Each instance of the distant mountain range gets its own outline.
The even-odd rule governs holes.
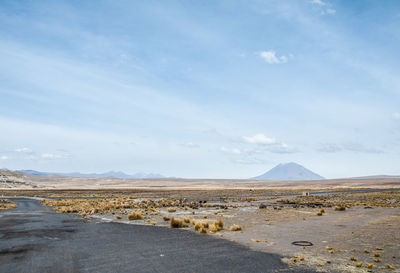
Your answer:
[[[276,166],[267,172],[259,176],[254,177],[250,179],[257,180],[321,180],[325,179],[325,178],[317,174],[294,162],[289,162],[291,163],[280,164]]]
[[[92,173],[86,174],[77,172],[67,173],[40,172],[39,171],[31,170],[19,170],[17,171],[25,174],[26,175],[46,176],[44,177],[53,176],[74,177],[89,178],[110,178],[133,179],[153,179],[166,178],[166,177],[160,174],[154,173],[137,173],[132,175],[121,172],[112,171],[104,173]]]

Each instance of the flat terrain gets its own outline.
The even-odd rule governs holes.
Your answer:
[[[105,178],[82,178],[60,177],[36,177],[30,177],[31,183],[37,187],[43,188],[66,189],[77,188],[77,189],[122,188],[151,188],[160,190],[165,189],[227,189],[232,188],[241,189],[245,188],[266,189],[283,189],[306,188],[314,189],[335,188],[359,188],[363,187],[372,188],[387,188],[398,187],[400,183],[400,178],[364,179],[340,179],[320,180],[298,181],[266,181],[230,179],[127,179]]]
[[[400,223],[400,190],[366,190],[349,190],[338,192],[324,191],[314,192],[308,196],[290,194],[267,196],[245,196],[243,191],[229,192],[234,195],[220,199],[206,196],[204,191],[180,191],[173,194],[176,198],[157,198],[155,190],[151,193],[153,197],[147,198],[139,197],[145,192],[139,192],[138,197],[132,192],[119,195],[115,192],[97,192],[97,197],[81,198],[85,194],[72,191],[51,191],[52,196],[63,195],[63,199],[49,199],[42,201],[59,212],[79,214],[83,217],[102,222],[115,222],[128,225],[170,227],[173,217],[183,223],[181,229],[197,234],[202,229],[196,229],[197,223],[207,223],[208,227],[203,231],[216,238],[222,238],[245,246],[252,250],[280,256],[283,262],[294,270],[310,270],[324,272],[398,272],[400,267],[400,234],[398,230]],[[215,222],[223,220],[224,228],[216,230],[212,228]],[[130,219],[130,214],[140,211],[140,218]],[[307,241],[306,246],[293,245],[297,241]],[[217,197],[228,193],[222,189],[220,194],[213,192]],[[230,230],[235,225],[242,229],[238,231]],[[101,193],[106,194],[106,197],[100,198]],[[164,196],[163,190],[159,195]]]
[[[13,198],[17,203],[17,208],[0,212],[0,272],[277,272],[312,272],[304,270],[295,269],[282,262],[280,255],[254,251],[238,244],[201,234],[197,234],[183,230],[149,226],[131,225],[94,220],[86,221],[76,215],[55,213],[52,209],[42,206],[39,201],[25,198]]]
[[[400,178],[382,178],[305,181],[198,180],[182,179],[141,180],[33,177],[27,177],[8,172],[3,174],[0,190],[0,199],[17,200],[17,207],[12,209],[13,203],[2,202],[5,209],[0,211],[0,272],[129,272],[396,272],[400,272]],[[295,241],[305,241],[300,245],[296,245]],[[20,198],[16,196],[31,197],[37,199]]]

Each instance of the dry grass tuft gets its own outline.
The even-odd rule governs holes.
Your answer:
[[[216,221],[210,225],[209,226],[210,233],[214,233],[219,231],[223,229],[223,223],[221,219],[217,221]]]
[[[367,254],[371,252],[366,249],[365,248],[363,252]]]
[[[156,221],[151,221],[153,222],[150,224],[155,225],[158,223]]]
[[[355,257],[350,257],[350,260],[353,261],[357,261],[359,259]]]
[[[380,247],[376,247],[376,250],[382,250],[384,249]]]
[[[170,217],[168,216],[163,216],[163,220],[165,221],[169,221],[170,219]]]
[[[377,258],[372,259],[375,261],[373,262],[380,263],[381,261],[381,259]]]
[[[346,207],[344,206],[338,205],[340,206],[335,206],[334,209],[336,211],[342,211],[346,210]]]
[[[363,263],[361,262],[359,263],[358,263],[354,266],[358,267],[362,267]]]
[[[207,229],[205,227],[201,227],[199,230],[200,233],[207,233]]]
[[[223,229],[224,225],[224,224],[221,218],[217,221],[216,220],[214,224],[218,226],[220,229],[220,230]]]
[[[209,228],[211,226],[208,222],[200,220],[196,220],[194,219],[193,218],[192,223],[194,226],[195,230],[199,231],[201,233],[205,233],[204,230],[205,229]],[[210,230],[211,233],[215,233],[218,229],[217,227],[213,227],[212,230]],[[213,223],[212,225],[214,225]]]
[[[201,226],[202,228],[202,223],[199,221],[195,221],[194,226],[195,230],[200,230]]]
[[[117,219],[121,219],[123,218],[119,215],[116,215],[115,218]]]
[[[170,221],[170,227],[173,228],[182,228],[183,226],[183,220],[181,219],[175,219],[173,216]]]
[[[137,210],[132,212],[128,215],[128,220],[139,220],[143,219],[142,212],[141,210]]]
[[[219,231],[219,227],[213,223],[214,224],[210,224],[209,227],[210,234],[211,233],[215,233]]]
[[[230,226],[229,230],[232,231],[241,231],[242,230],[242,226],[240,226],[235,224],[231,226]]]
[[[372,269],[374,265],[372,264],[367,263],[367,267],[368,269]]]
[[[168,210],[167,208],[168,212],[172,213],[175,212],[176,212],[176,208],[168,208]]]
[[[183,220],[185,223],[190,223],[190,219],[186,217],[184,217]]]
[[[324,214],[322,212],[318,212],[316,215],[318,216],[322,216]]]
[[[374,253],[374,257],[380,257],[382,255],[379,253]]]
[[[389,264],[386,264],[386,268],[390,270],[394,270],[395,268],[395,267]]]

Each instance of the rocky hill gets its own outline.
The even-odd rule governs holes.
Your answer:
[[[24,175],[25,174],[19,172],[11,171],[4,169],[0,169],[0,188],[35,188],[36,186],[30,182],[30,179]]]

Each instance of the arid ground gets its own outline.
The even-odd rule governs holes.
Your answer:
[[[26,196],[38,199],[45,205],[59,213],[74,214],[81,217],[86,222],[122,223],[122,224],[185,230],[190,233],[222,239],[239,244],[252,251],[278,255],[289,271],[328,272],[400,272],[400,179],[362,179],[286,182],[234,180],[145,180],[97,179],[39,178],[24,178],[24,185],[29,184],[33,187],[9,187],[0,191],[1,196]]]

